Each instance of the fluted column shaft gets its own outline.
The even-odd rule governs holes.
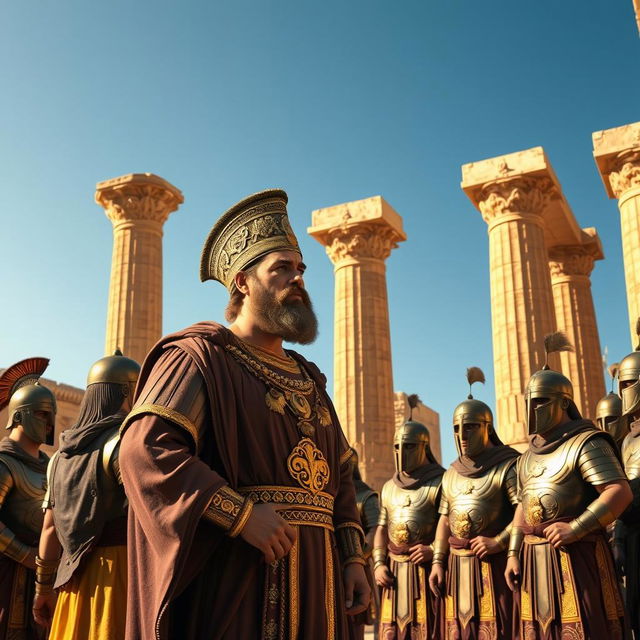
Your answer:
[[[479,205],[483,217],[489,226],[490,282],[497,419],[498,432],[505,443],[520,445],[526,443],[527,431],[523,393],[530,377],[541,365],[539,349],[545,335],[555,330],[553,299],[547,262],[542,213],[550,186],[549,182],[542,179],[521,178],[494,183],[484,188]]]
[[[618,202],[620,213],[624,270],[627,296],[631,345],[635,348],[637,342],[636,327],[636,322],[640,316],[640,186],[635,186],[620,193]]]
[[[361,471],[370,484],[379,488],[394,472],[392,443],[395,425],[395,417],[390,332],[385,261],[398,241],[404,240],[400,218],[381,198],[377,197],[313,212],[314,226],[308,231],[325,246],[328,255],[334,265],[335,283],[334,352],[334,403],[344,431],[349,441],[358,451]],[[393,226],[384,216],[390,216]]]
[[[162,335],[162,247],[163,225],[170,213],[176,209],[183,200],[180,191],[159,177],[146,174],[136,174],[97,184],[96,201],[103,206],[113,225],[113,248],[105,346],[106,354],[113,353],[115,348],[120,348],[126,355],[142,363],[149,350]]]
[[[565,332],[575,349],[575,352],[562,352],[560,356],[562,372],[573,382],[575,402],[584,417],[595,420],[595,411],[598,400],[605,394],[605,390],[600,343],[591,289],[590,275],[594,265],[594,253],[588,246],[553,247],[549,254],[549,264],[554,300],[557,329]]]

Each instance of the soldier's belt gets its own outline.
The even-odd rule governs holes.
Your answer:
[[[388,557],[393,560],[397,562],[409,562],[410,560],[410,555],[408,554],[401,554],[393,553],[389,552]]]
[[[469,556],[473,556],[476,554],[470,549],[459,549],[452,547],[451,546],[449,550],[452,555],[467,557]]]
[[[290,524],[300,526],[316,526],[334,531],[333,518],[334,497],[324,491],[313,494],[305,489],[286,486],[249,486],[236,489],[241,495],[250,497],[254,503],[272,503],[286,505],[278,509],[279,515]]]
[[[530,534],[524,535],[524,540],[527,544],[534,545],[544,544],[548,544],[550,542],[544,537],[538,536]]]

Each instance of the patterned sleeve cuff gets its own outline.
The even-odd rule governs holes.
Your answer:
[[[354,563],[365,565],[366,561],[364,555],[362,544],[364,538],[362,530],[359,524],[348,522],[337,526],[335,532],[338,550],[341,562],[343,566]]]
[[[219,489],[214,493],[208,506],[203,515],[205,519],[222,529],[231,537],[236,537],[241,532],[250,516],[253,506],[253,502],[250,498],[242,496],[226,485]]]

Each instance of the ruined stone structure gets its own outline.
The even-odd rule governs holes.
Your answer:
[[[593,133],[593,153],[608,196],[617,199],[620,212],[621,232],[631,340],[631,346],[635,349],[637,340],[635,330],[636,321],[640,314],[640,122]]]
[[[595,229],[581,230],[563,194],[557,178],[542,147],[527,150],[462,166],[462,188],[488,224],[497,428],[504,442],[522,447],[527,440],[523,392],[529,378],[542,364],[544,335],[559,329],[566,332],[576,351],[552,357],[552,366],[559,368],[574,382],[576,403],[586,416],[592,416],[598,399],[605,393],[599,341],[589,279],[594,260],[603,258],[602,250]]]
[[[105,354],[110,356],[116,348],[120,348],[124,354],[141,363],[149,350],[162,334],[162,247],[163,225],[171,212],[175,211],[184,200],[181,191],[158,176],[148,173],[130,174],[98,183],[96,188],[95,201],[104,208],[113,225],[114,236],[106,331]]]
[[[328,255],[334,265],[335,281],[334,359],[334,401],[338,415],[349,440],[358,452],[364,479],[378,488],[392,475],[394,468],[391,446],[395,424],[390,335],[385,261],[398,243],[406,239],[401,218],[382,197],[377,196],[317,210],[312,213],[312,225],[307,231],[325,247]]]

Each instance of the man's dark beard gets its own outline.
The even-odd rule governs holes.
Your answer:
[[[309,344],[316,339],[318,331],[318,323],[308,293],[302,288],[295,286],[287,289],[277,296],[273,296],[255,277],[252,295],[254,299],[252,306],[257,314],[258,325],[263,332],[282,337],[284,341],[292,343]],[[295,293],[300,293],[301,299],[287,300],[287,297]]]

